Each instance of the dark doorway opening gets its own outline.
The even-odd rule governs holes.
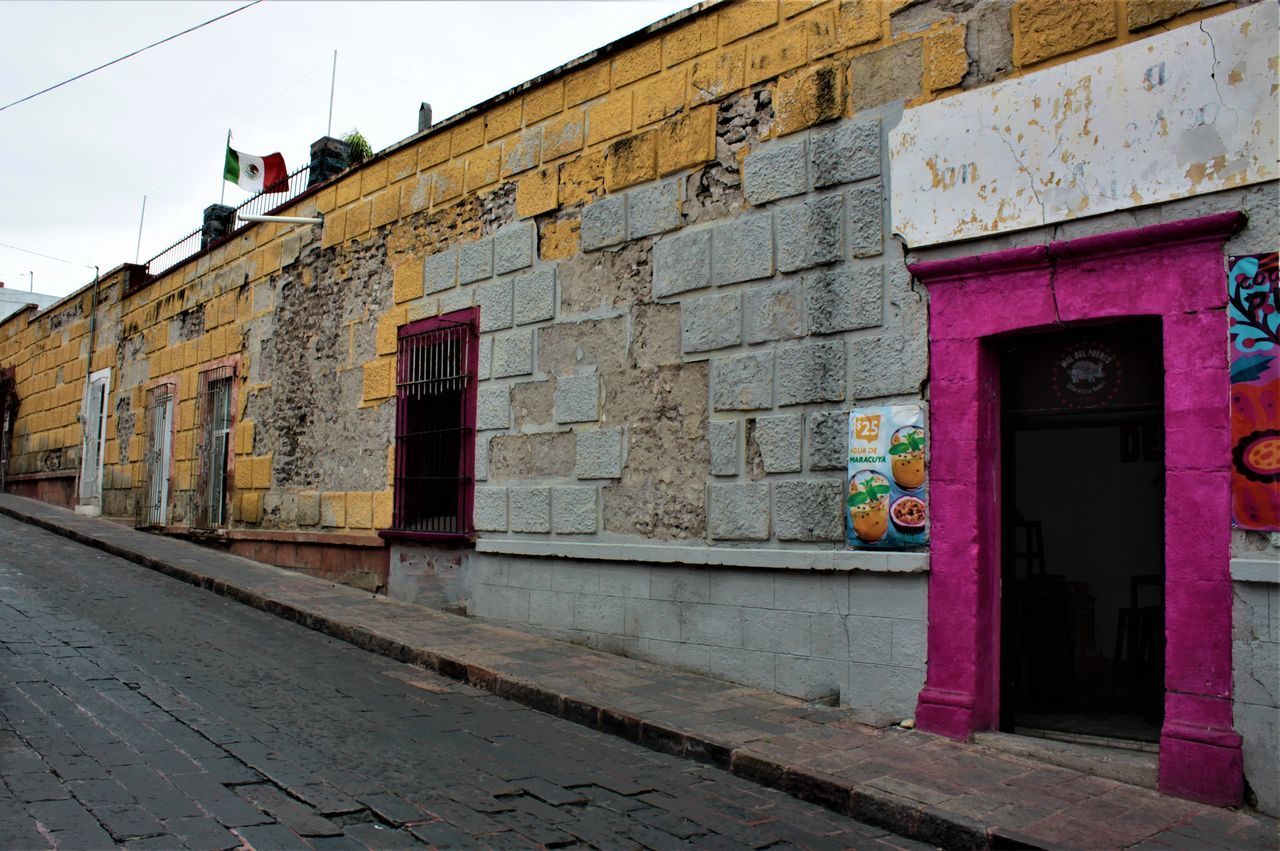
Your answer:
[[[1087,740],[1091,737],[1158,742],[1163,706],[1164,610],[1163,508],[1164,504],[1163,375],[1159,321],[1154,319],[1082,327],[1009,339],[1002,350],[1002,471],[1003,535],[1001,728],[1006,731]]]

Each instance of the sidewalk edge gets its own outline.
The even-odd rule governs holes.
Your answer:
[[[1,514],[286,619],[390,659],[418,666],[540,711],[635,743],[652,750],[718,767],[748,780],[905,837],[953,849],[1004,847],[1038,848],[1021,843],[992,826],[984,825],[905,797],[793,765],[749,749],[639,717],[623,710],[560,694],[535,683],[383,635],[367,627],[321,614],[135,551],[11,506],[0,505]]]

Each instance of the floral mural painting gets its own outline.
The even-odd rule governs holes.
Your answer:
[[[1232,499],[1233,523],[1237,528],[1264,531],[1280,531],[1280,255],[1273,253],[1229,257],[1228,311],[1231,346],[1231,391]]]

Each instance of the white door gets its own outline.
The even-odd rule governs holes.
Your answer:
[[[164,526],[167,521],[167,508],[169,496],[169,472],[171,463],[173,398],[171,393],[165,392],[149,408],[149,443],[147,459],[147,504],[145,510],[145,524],[152,526]]]
[[[83,422],[84,428],[78,511],[89,514],[101,514],[103,454],[106,433],[107,407],[109,392],[110,369],[105,369],[91,374],[86,394]]]

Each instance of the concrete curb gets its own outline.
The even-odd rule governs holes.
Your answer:
[[[604,705],[555,692],[535,683],[452,656],[386,636],[365,626],[318,613],[138,552],[44,518],[28,514],[10,506],[0,505],[0,513],[304,626],[394,660],[418,666],[543,712],[627,740],[652,750],[718,767],[751,781],[905,837],[951,849],[1038,848],[1021,837],[902,796],[790,764],[772,756],[633,715],[623,708]]]

